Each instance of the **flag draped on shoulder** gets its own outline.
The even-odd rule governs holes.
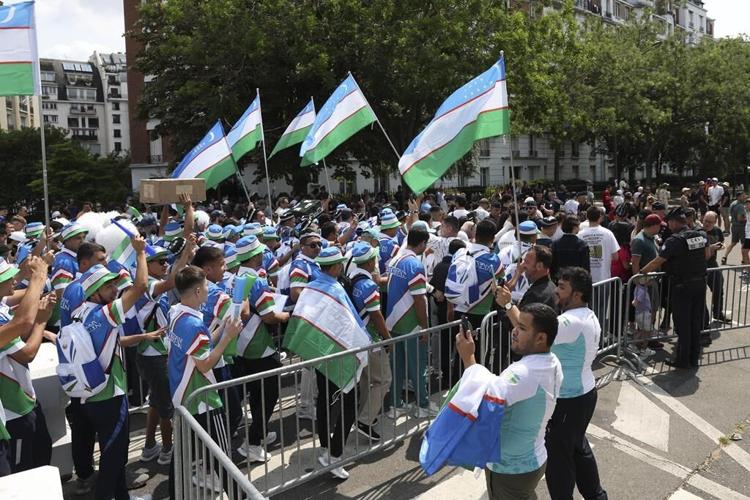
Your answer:
[[[275,155],[279,151],[303,142],[311,129],[315,120],[316,114],[312,98],[305,107],[291,122],[282,135],[269,156],[269,159]]]
[[[0,96],[29,95],[41,95],[34,9],[34,2],[30,1],[6,6],[0,6]]]
[[[210,189],[215,187],[223,180],[235,174],[236,166],[230,147],[225,136],[221,123],[217,122],[194,148],[185,156],[172,173],[171,178],[204,178],[206,182],[206,188]]]
[[[321,278],[308,284],[301,293],[296,304],[284,337],[284,347],[297,354],[304,360],[309,360],[355,348],[369,345],[371,341],[360,318],[342,286],[332,279],[328,280]],[[361,352],[354,356],[347,356],[316,365],[316,369],[346,393],[355,386],[367,361],[367,352]]]
[[[235,160],[239,160],[243,156],[257,147],[258,143],[262,140],[262,119],[261,110],[260,97],[258,94],[240,118],[234,125],[227,135],[227,140],[231,148]]]
[[[366,126],[376,121],[376,117],[366,98],[351,74],[340,84],[317,114],[313,125],[302,144],[300,151],[303,166],[319,162],[347,139]]]
[[[399,169],[403,178],[413,191],[420,193],[429,187],[447,171],[449,167],[468,152],[476,141],[485,138],[507,134],[510,132],[510,124],[504,58],[501,57],[492,67],[457,90],[440,106],[431,122],[425,128],[410,144],[399,161]]]

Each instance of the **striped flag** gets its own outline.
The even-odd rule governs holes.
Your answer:
[[[286,129],[275,146],[269,157],[269,160],[276,153],[284,149],[300,143],[304,141],[309,132],[312,127],[316,117],[313,99],[311,98],[309,102],[306,106],[292,121]]]
[[[237,168],[228,142],[221,123],[217,122],[197,145],[185,156],[172,173],[171,178],[204,178],[206,182],[206,188],[210,189],[215,187],[223,180],[235,174]]]
[[[372,342],[358,315],[341,285],[334,281],[315,280],[307,285],[299,296],[284,337],[284,347],[299,355],[303,360],[308,360],[368,345]],[[367,363],[367,352],[360,352],[355,356],[351,355],[328,362],[319,364],[314,367],[346,393],[357,384],[362,370]]]
[[[318,113],[312,126],[300,149],[300,154],[303,166],[319,162],[347,139],[366,126],[376,121],[376,117],[366,98],[351,74],[349,75],[333,93]]]
[[[41,89],[39,73],[39,64],[36,40],[36,32],[34,10],[34,1],[28,1],[0,7],[0,96],[27,95],[41,95]]]
[[[474,142],[481,139],[510,133],[510,124],[504,60],[502,56],[492,67],[457,90],[442,104],[429,124],[410,144],[399,161],[399,169],[403,178],[414,192],[421,193],[441,177],[455,162],[466,154],[473,146]]]
[[[256,148],[258,144],[262,139],[262,121],[260,99],[258,94],[254,100],[241,117],[232,128],[227,135],[227,140],[232,151],[233,156],[236,161],[249,152]]]

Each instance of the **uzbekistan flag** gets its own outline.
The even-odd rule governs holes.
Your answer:
[[[230,146],[225,137],[222,125],[218,120],[203,139],[185,156],[172,173],[171,178],[204,178],[206,182],[206,189],[215,188],[220,182],[234,174],[237,170]]]
[[[6,6],[0,7],[0,96],[27,95],[41,95],[41,89],[39,73],[39,64],[36,39],[34,8],[34,1],[28,1]]]
[[[410,144],[399,161],[399,169],[403,178],[414,192],[421,193],[441,177],[451,165],[463,156],[472,148],[475,141],[486,138],[510,133],[510,124],[504,58],[502,57],[492,67],[457,90],[442,104],[429,124]]]
[[[254,100],[241,117],[232,128],[227,135],[227,140],[231,149],[235,160],[239,160],[244,155],[256,148],[257,144],[262,140],[262,122],[260,100],[259,93]]]
[[[301,293],[296,304],[284,337],[284,347],[299,355],[303,360],[309,360],[355,348],[371,345],[371,340],[342,286],[334,281],[315,280],[307,285]],[[367,351],[354,354],[316,365],[315,368],[344,392],[348,392],[357,384],[362,370],[367,364]]]
[[[366,126],[376,121],[376,117],[366,98],[351,74],[343,81],[326,102],[316,117],[311,129],[301,146],[300,155],[302,159],[302,166],[317,163],[324,158],[347,139]]]
[[[294,119],[286,129],[275,146],[269,157],[269,159],[279,151],[300,143],[304,141],[314,123],[316,116],[313,99],[311,98],[309,102],[306,106]]]

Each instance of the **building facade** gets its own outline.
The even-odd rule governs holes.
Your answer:
[[[100,54],[95,52],[90,58],[90,62],[97,68],[102,81],[104,100],[104,111],[106,127],[102,127],[102,136],[101,141],[106,153],[124,154],[130,151],[129,109],[128,104],[127,67],[125,54],[121,53]]]
[[[3,108],[0,112],[0,130],[8,131],[31,127],[39,127],[40,120],[39,107],[39,98],[36,96],[8,96],[0,99],[0,104]]]

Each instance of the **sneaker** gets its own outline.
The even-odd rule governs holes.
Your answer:
[[[340,479],[345,480],[349,478],[349,474],[342,466],[334,468],[330,471],[334,476]],[[331,465],[331,459],[330,455],[327,451],[323,451],[318,457],[319,463],[325,467]]]
[[[245,458],[250,462],[266,462],[270,460],[270,456],[267,454],[262,445],[251,445],[247,443],[243,443],[237,450],[238,453]]]
[[[418,407],[414,409],[413,415],[417,418],[435,418],[440,410],[434,403],[430,402],[427,407]]]
[[[277,435],[275,432],[271,431],[267,433],[267,435],[262,439],[261,443],[266,445],[266,446],[271,444],[275,442],[277,439]]]
[[[74,491],[74,495],[78,496],[87,494],[93,491],[96,479],[96,474],[92,473],[89,477],[85,479],[78,477],[76,479]]]
[[[148,462],[156,458],[160,455],[162,448],[161,444],[156,443],[151,447],[144,447],[140,456],[139,460],[142,462]]]
[[[127,489],[130,490],[139,489],[146,485],[149,478],[148,474],[144,472],[140,473],[131,472],[126,470],[126,479]]]
[[[148,494],[146,494],[142,496],[132,495],[133,494],[129,495],[129,500],[152,500],[152,495]]]
[[[193,485],[199,488],[209,489],[215,492],[219,492],[223,491],[223,488],[221,480],[216,473],[212,473],[212,477],[209,479],[207,475],[208,471],[207,470],[204,474],[203,467],[199,464],[196,468],[195,472],[191,480]]]
[[[398,407],[392,407],[384,414],[389,418],[395,420],[402,416],[407,414],[409,410],[409,405]]]
[[[373,441],[379,441],[381,438],[379,434],[374,430],[373,426],[369,426],[358,421],[356,427],[357,431],[368,439],[370,439]]]
[[[173,448],[171,447],[167,449],[162,448],[161,452],[159,454],[157,461],[158,465],[168,465],[172,462]]]
[[[647,347],[641,349],[638,354],[640,358],[647,358],[653,356],[655,353],[655,351]]]

